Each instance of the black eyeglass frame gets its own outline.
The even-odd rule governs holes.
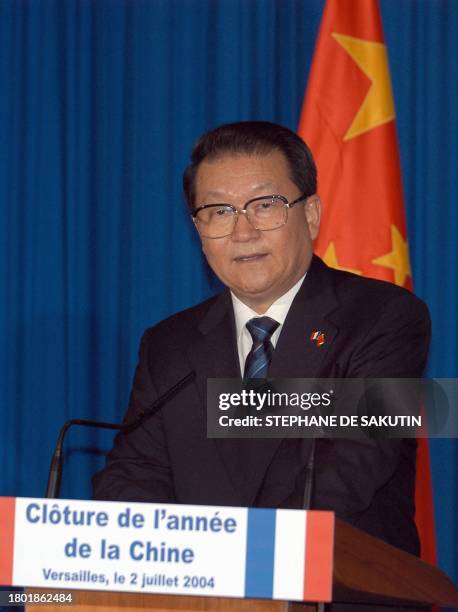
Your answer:
[[[247,207],[253,202],[262,200],[273,199],[275,198],[281,200],[286,211],[294,206],[310,197],[310,195],[303,194],[291,202],[288,201],[287,198],[279,194],[272,194],[270,195],[259,196],[251,199],[245,203],[242,209],[237,209],[234,205],[226,203],[221,203],[205,204],[192,211],[191,217],[197,228],[198,228],[198,222],[197,215],[202,209],[214,208],[223,206],[229,208],[234,212],[235,223],[237,219],[239,214],[244,214],[248,215]],[[258,228],[253,225],[254,229],[258,229],[260,231],[273,231],[282,227],[287,223],[288,218],[286,214],[285,222],[277,227],[263,230]],[[209,239],[217,239],[226,237],[232,234],[235,228],[235,224],[231,232],[222,236],[213,237],[203,236]],[[250,223],[251,223],[248,216],[247,217]]]

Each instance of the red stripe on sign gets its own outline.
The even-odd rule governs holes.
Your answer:
[[[0,498],[0,585],[8,586],[12,586],[14,538],[15,510],[16,499],[11,497]]]
[[[334,541],[334,513],[323,511],[308,511],[306,514],[306,540],[304,586],[304,600],[323,602],[330,602],[332,598],[333,563]]]

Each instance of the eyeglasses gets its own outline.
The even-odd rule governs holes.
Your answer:
[[[201,236],[212,239],[222,238],[231,235],[235,228],[239,214],[245,214],[251,225],[257,230],[266,231],[276,230],[286,224],[288,217],[288,209],[310,197],[304,194],[290,203],[283,195],[269,195],[254,198],[245,203],[242,209],[237,209],[233,205],[222,203],[202,205],[191,213],[192,218]]]

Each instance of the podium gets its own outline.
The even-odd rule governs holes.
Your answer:
[[[458,606],[458,591],[452,582],[443,572],[415,557],[336,519],[334,545],[333,590],[333,602],[353,604],[354,612],[358,612],[358,604],[402,606],[420,606],[437,605],[447,607]],[[73,590],[74,602],[70,605],[30,605],[25,608],[32,611],[57,612],[67,609],[76,612],[95,610],[123,611],[151,610],[169,612],[177,610],[188,611],[229,611],[307,612],[318,609],[314,602],[286,602],[282,601],[175,595],[158,595],[139,593],[126,593]],[[28,589],[30,593],[43,591],[43,589]]]

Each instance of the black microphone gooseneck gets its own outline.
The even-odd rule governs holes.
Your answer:
[[[311,510],[312,506],[312,499],[314,479],[315,450],[316,448],[316,438],[312,438],[312,446],[310,454],[305,470],[305,480],[303,502],[302,508],[306,510]]]
[[[68,429],[74,425],[116,430],[127,432],[133,431],[145,421],[151,417],[172,397],[192,380],[197,375],[193,370],[163,394],[163,395],[156,399],[150,407],[144,410],[140,411],[139,416],[129,423],[121,424],[85,419],[72,419],[65,422],[59,434],[55,450],[51,462],[46,492],[46,497],[51,499],[59,497],[63,466],[63,442]]]

